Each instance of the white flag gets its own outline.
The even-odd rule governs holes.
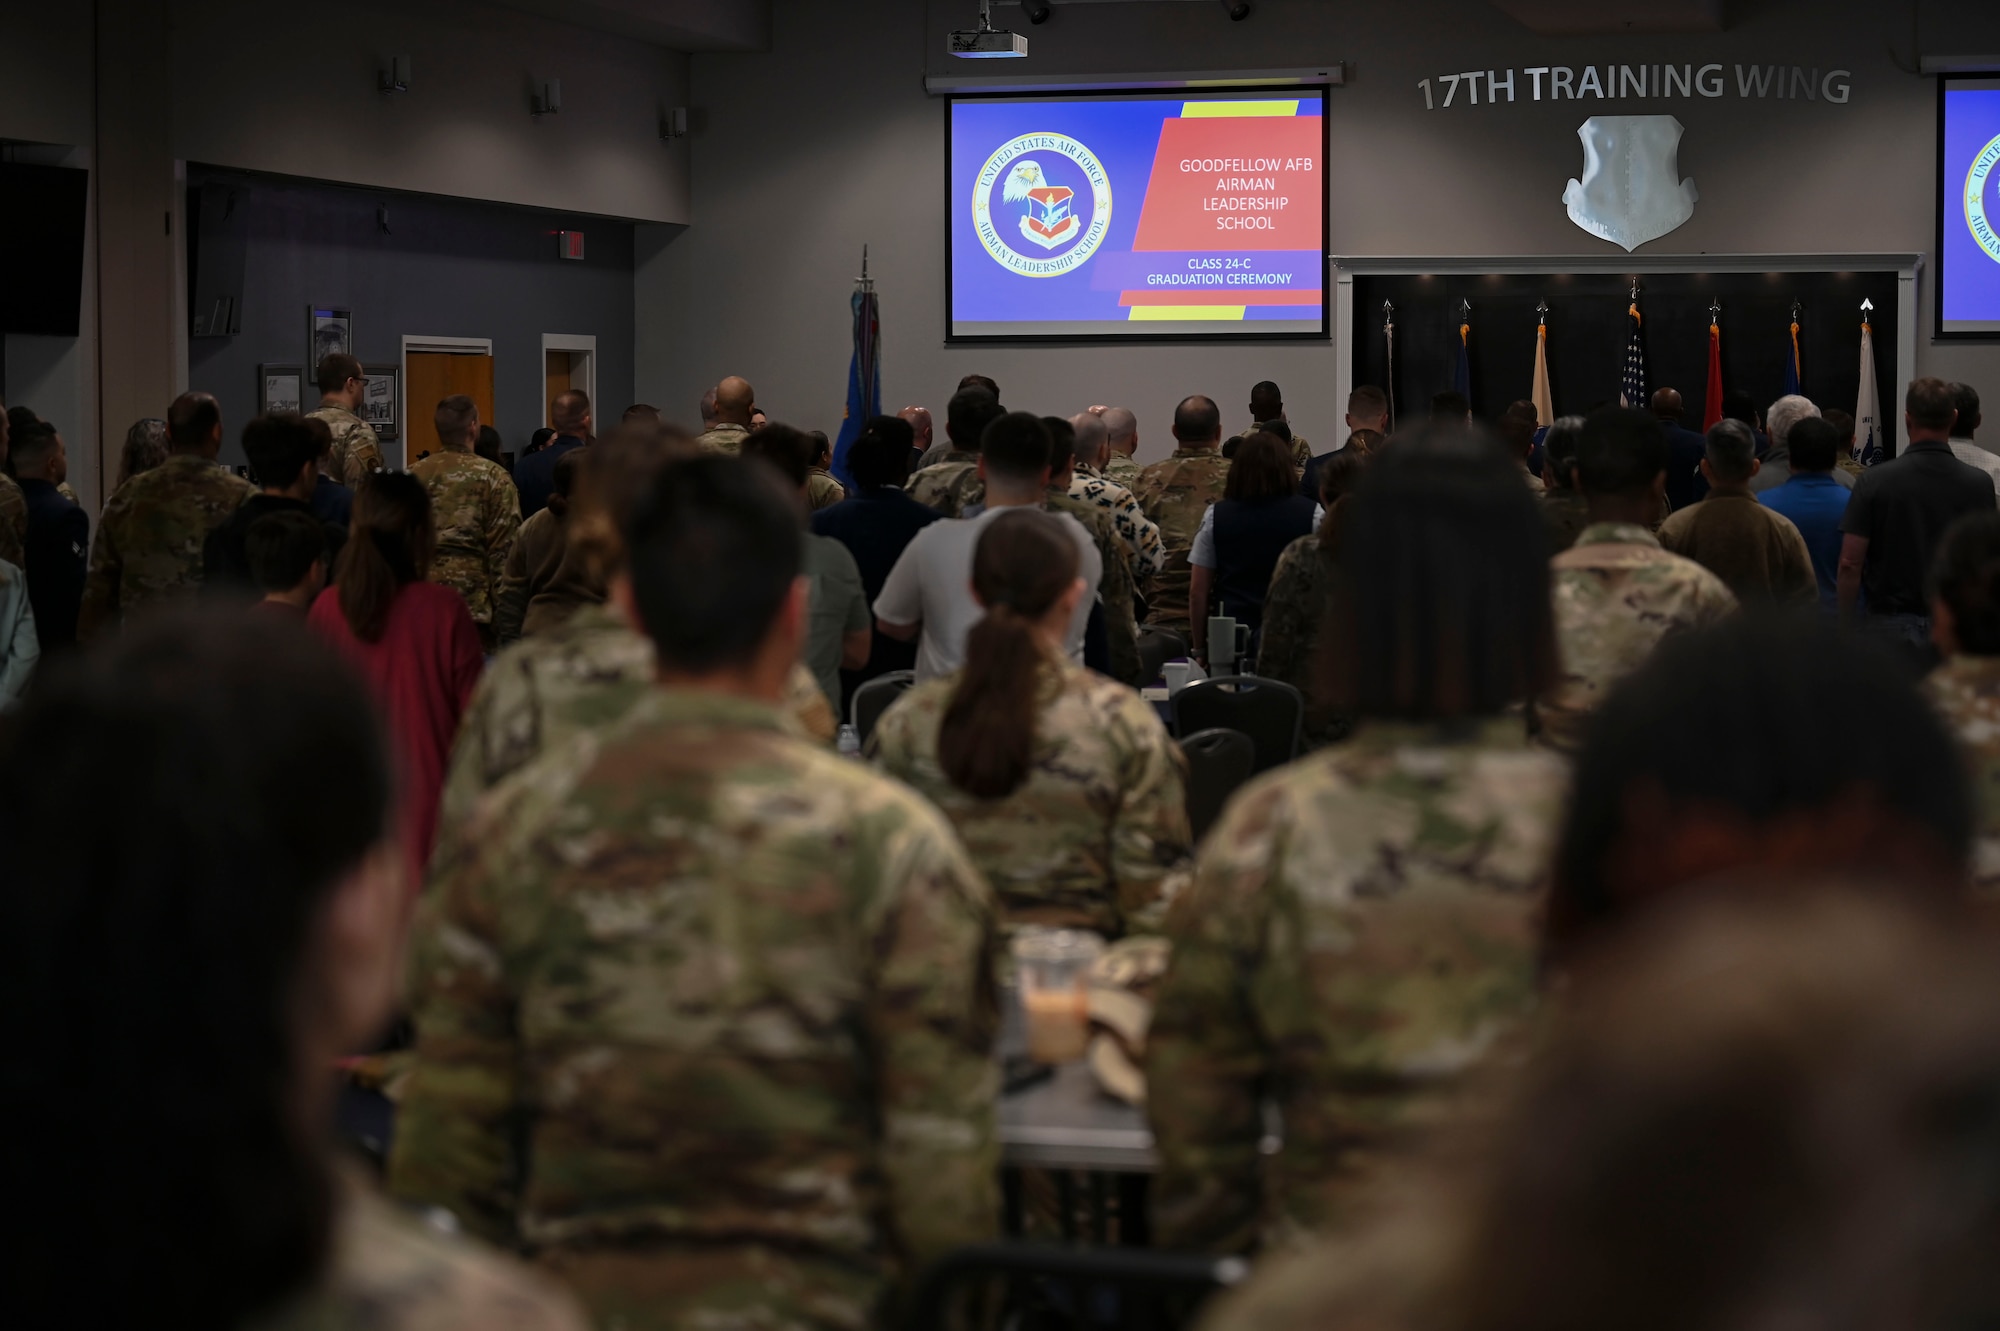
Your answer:
[[[1546,324],[1538,325],[1538,332],[1531,399],[1537,410],[1538,426],[1544,428],[1552,425],[1554,420],[1546,354]]]
[[[1881,456],[1882,442],[1875,362],[1871,326],[1864,316],[1861,333],[1859,387],[1854,419],[1853,457],[1864,466],[1873,465]]]

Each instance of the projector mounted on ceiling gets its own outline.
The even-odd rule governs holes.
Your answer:
[[[1027,39],[1010,31],[993,29],[990,19],[991,0],[980,0],[980,27],[975,30],[955,30],[948,35],[947,53],[957,57],[975,59],[1024,58],[1027,54]]]

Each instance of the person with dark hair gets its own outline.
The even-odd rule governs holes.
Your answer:
[[[309,415],[326,423],[332,437],[331,468],[334,479],[356,491],[365,475],[382,469],[387,465],[375,430],[357,414],[365,399],[367,382],[361,362],[351,355],[337,353],[325,356],[317,366],[315,380],[321,395],[321,406]]]
[[[557,437],[557,431],[552,427],[539,427],[532,432],[527,446],[523,451],[522,458],[534,455],[548,446]]]
[[[1252,424],[1235,438],[1240,440],[1260,431],[1273,434],[1287,446],[1295,472],[1295,484],[1302,483],[1304,471],[1310,466],[1313,456],[1310,444],[1305,438],[1291,431],[1280,388],[1275,382],[1266,380],[1252,386],[1248,407]],[[1283,430],[1273,429],[1274,425],[1284,426]]]
[[[997,402],[1001,400],[1002,396],[996,381],[988,376],[977,374],[969,374],[963,377],[957,386],[959,391],[977,387],[984,390]]]
[[[412,1005],[419,1059],[401,1104],[389,1173],[392,1192],[413,1203],[446,1207],[473,1232],[530,1247],[537,1262],[569,1282],[601,1325],[877,1325],[893,1292],[945,1251],[993,1237],[999,1217],[992,1049],[997,1030],[993,898],[941,816],[905,787],[790,733],[778,710],[806,633],[798,502],[765,467],[708,454],[667,468],[642,499],[612,599],[653,640],[658,683],[617,725],[560,748],[477,805],[466,835],[440,860],[414,940]]]
[[[872,651],[873,627],[870,606],[856,561],[840,541],[810,531],[813,464],[825,441],[783,424],[764,426],[743,440],[741,455],[767,465],[800,496],[802,525],[807,528],[802,549],[802,576],[808,584],[808,621],[801,658],[830,703],[842,697],[842,672],[864,668]]]
[[[1685,409],[1682,394],[1675,388],[1663,387],[1654,391],[1649,402],[1650,412],[1661,421],[1668,443],[1668,463],[1666,477],[1666,495],[1675,512],[1691,507],[1705,498],[1709,486],[1700,466],[1706,455],[1707,439],[1703,433],[1686,428],[1682,423]]]
[[[1580,755],[1545,923],[1547,959],[1561,967],[1585,944],[1644,919],[1659,903],[1737,880],[1822,874],[1884,884],[1885,890],[1951,899],[1963,893],[1973,825],[1973,808],[1958,753],[1943,724],[1888,654],[1823,622],[1741,616],[1721,626],[1672,640],[1622,682],[1598,711]]]
[[[1761,469],[1749,429],[1740,422],[1725,419],[1710,429],[1701,470],[1710,487],[1706,498],[1671,515],[1661,526],[1657,537],[1662,548],[1695,561],[1718,576],[1744,606],[1804,606],[1816,603],[1818,591],[1810,552],[1798,528],[1779,512],[1759,502],[1748,483]]]
[[[1320,748],[1344,738],[1351,729],[1351,719],[1320,696],[1317,665],[1321,632],[1331,607],[1332,588],[1337,577],[1347,507],[1371,455],[1351,447],[1326,457],[1318,470],[1322,488],[1319,500],[1324,512],[1318,532],[1295,539],[1277,559],[1263,607],[1256,673],[1294,686],[1306,701],[1302,738],[1307,748]]]
[[[1561,759],[1529,747],[1519,705],[1554,683],[1558,664],[1540,512],[1501,450],[1458,423],[1407,431],[1370,464],[1346,516],[1335,596],[1321,655],[1327,698],[1358,718],[1351,738],[1257,779],[1235,796],[1204,841],[1194,883],[1168,913],[1174,959],[1160,989],[1147,1042],[1148,1111],[1161,1164],[1153,1189],[1154,1239],[1166,1248],[1238,1252],[1332,1222],[1448,1112],[1452,1099],[1531,1011],[1535,996],[1535,922],[1565,776]],[[1282,1153],[1261,1153],[1265,1105],[1274,1101],[1285,1130]]]
[[[1190,573],[1189,606],[1192,655],[1206,666],[1210,661],[1206,622],[1211,614],[1226,616],[1250,628],[1248,657],[1255,659],[1266,594],[1280,556],[1294,541],[1313,534],[1321,511],[1316,501],[1298,495],[1290,456],[1277,436],[1260,431],[1243,436],[1227,477],[1223,497],[1205,511],[1189,554]],[[1233,655],[1234,643],[1220,645]]]
[[[473,446],[473,451],[475,455],[509,472],[511,482],[511,474],[504,456],[504,441],[498,430],[490,424],[481,423]]]
[[[815,430],[808,435],[815,443],[808,487],[809,512],[818,512],[844,501],[846,494],[844,487],[832,474],[833,446],[824,432]]]
[[[543,447],[531,450],[516,466],[512,479],[516,489],[521,519],[525,521],[544,508],[553,489],[553,470],[564,453],[589,446],[592,422],[591,403],[584,391],[572,389],[557,395],[549,409],[555,433]]]
[[[1344,420],[1349,433],[1341,448],[1312,458],[1307,464],[1299,486],[1299,494],[1317,501],[1321,498],[1322,486],[1317,473],[1328,460],[1353,447],[1356,434],[1365,434],[1376,443],[1387,437],[1389,410],[1387,395],[1381,389],[1371,385],[1360,385],[1349,394]],[[1364,450],[1370,445],[1364,441]]]
[[[479,634],[458,592],[427,580],[436,545],[430,498],[422,481],[408,473],[381,471],[367,475],[357,496],[354,528],[336,563],[333,581],[314,602],[307,621],[337,647],[368,681],[386,718],[398,753],[403,836],[414,883],[420,882],[436,835],[440,794],[453,742],[485,659]]]
[[[976,517],[933,524],[916,533],[894,565],[873,605],[879,631],[896,640],[919,643],[915,668],[919,681],[953,673],[963,664],[966,640],[982,613],[971,593],[971,572],[980,531],[1008,508],[1044,506],[1053,445],[1046,424],[1028,413],[1005,413],[992,420],[981,439],[975,475],[984,488],[984,510]],[[1067,644],[1072,658],[1080,662],[1085,631],[1104,567],[1090,532],[1066,514],[1061,520],[1079,550],[1081,574],[1090,591],[1079,603]],[[955,407],[968,391],[983,399],[983,390],[966,390],[953,399]]]
[[[119,469],[112,490],[113,495],[133,477],[150,470],[164,462],[169,454],[169,437],[165,419],[148,417],[136,421],[128,430],[121,447]]]
[[[1466,396],[1455,391],[1447,391],[1435,394],[1431,397],[1429,419],[1434,422],[1470,424],[1472,420],[1471,406]]]
[[[85,646],[142,610],[193,598],[201,585],[207,536],[256,492],[250,483],[215,462],[224,435],[220,410],[212,395],[195,391],[176,398],[167,414],[172,451],[165,463],[132,479],[113,496],[102,512],[77,623],[77,640]]]
[[[747,380],[736,375],[721,380],[715,387],[712,407],[704,412],[704,430],[695,440],[696,445],[704,451],[734,456],[739,452],[743,441],[757,425],[755,418],[759,413],[755,400],[755,390]]]
[[[1167,460],[1145,467],[1131,487],[1147,517],[1159,528],[1165,553],[1163,569],[1143,589],[1148,607],[1147,624],[1190,637],[1191,552],[1196,535],[1210,506],[1223,496],[1231,463],[1220,452],[1221,415],[1213,400],[1199,395],[1186,398],[1176,408],[1172,429],[1178,446]]]
[[[1755,442],[1760,460],[1769,449],[1771,440],[1764,430],[1763,415],[1754,396],[1744,389],[1726,391],[1722,401],[1721,418],[1739,420],[1751,428]]]
[[[245,535],[244,549],[254,585],[261,596],[255,607],[304,616],[325,586],[330,560],[324,528],[312,514],[283,510],[266,514],[251,525]]]
[[[1977,823],[1972,881],[1985,894],[2000,889],[2000,514],[1974,514],[1955,520],[1941,541],[1932,575],[1931,635],[1943,662],[1925,678],[1924,689],[1957,739],[1968,768]]]
[[[10,435],[9,458],[25,502],[27,523],[21,563],[32,608],[40,650],[45,653],[73,644],[88,564],[89,520],[83,509],[60,491],[67,474],[66,446],[54,425],[39,421]]]
[[[1838,613],[1838,563],[1842,542],[1841,521],[1850,500],[1851,489],[1838,483],[1835,474],[1845,443],[1839,427],[1828,413],[1826,418],[1806,418],[1792,427],[1789,438],[1791,477],[1782,485],[1758,494],[1758,502],[1792,522],[1805,541],[1812,562],[1821,608],[1828,613]],[[1846,437],[1851,438],[1851,423]]]
[[[1986,473],[1992,480],[1996,490],[1996,496],[2000,496],[2000,456],[1975,441],[1976,432],[1982,420],[1979,394],[1972,386],[1962,383],[1952,383],[1950,387],[1957,416],[1947,443],[1953,457]]]
[[[0,1003],[12,1085],[0,1113],[16,1148],[0,1159],[0,1186],[16,1202],[1,1220],[8,1323],[22,1327],[378,1327],[390,1331],[582,1331],[574,1302],[553,1284],[388,1206],[361,1171],[335,1158],[331,1067],[387,1027],[397,996],[409,884],[391,836],[394,782],[366,691],[321,645],[279,618],[213,610],[158,615],[44,679],[0,733],[0,840],[9,850],[0,890]],[[105,835],[106,808],[117,809],[118,834]]]
[[[1544,481],[1529,464],[1534,453],[1539,427],[1537,409],[1533,402],[1524,400],[1512,403],[1503,411],[1497,423],[1497,433],[1508,454],[1518,460],[1530,492],[1539,496],[1545,489]]]
[[[1578,437],[1574,478],[1585,496],[1590,520],[1570,548],[1553,559],[1555,614],[1563,664],[1559,686],[1537,701],[1534,709],[1544,742],[1568,752],[1580,747],[1588,717],[1614,683],[1644,661],[1669,636],[1715,622],[1737,610],[1737,600],[1722,581],[1698,563],[1667,551],[1647,527],[1664,505],[1665,436],[1657,417],[1636,409],[1604,407],[1587,416]]]
[[[1543,511],[1552,554],[1558,554],[1572,547],[1580,533],[1591,523],[1588,502],[1574,483],[1577,447],[1585,422],[1583,417],[1571,415],[1558,418],[1544,434],[1542,447],[1544,492]]]
[[[494,604],[493,631],[496,643],[502,646],[517,641],[527,632],[544,631],[575,608],[566,602],[531,629],[526,624],[531,601],[553,583],[565,560],[569,509],[577,478],[588,460],[589,450],[568,450],[557,460],[552,475],[552,493],[541,511],[523,523],[508,552]],[[634,429],[652,428],[642,421]]]
[[[941,460],[924,466],[909,477],[905,488],[914,500],[946,517],[960,517],[977,499],[980,485],[979,452],[984,432],[994,421],[1006,414],[997,397],[977,385],[960,388],[947,406],[946,434],[950,448]]]
[[[974,556],[971,587],[984,616],[970,630],[962,669],[915,686],[883,714],[870,740],[870,755],[884,770],[918,790],[950,818],[974,863],[999,898],[1003,925],[1074,926],[1117,938],[1135,927],[1153,926],[1184,875],[1193,851],[1185,806],[1185,762],[1152,708],[1132,690],[1069,662],[1063,643],[1084,591],[1076,547],[1057,517],[1023,508],[1006,511],[981,530]]]
[[[302,418],[285,412],[256,417],[245,426],[241,439],[254,482],[261,488],[206,537],[203,553],[202,594],[250,603],[261,595],[247,554],[247,534],[252,524],[273,513],[292,512],[315,518],[310,498],[317,488],[320,440]],[[322,525],[322,540],[330,568],[346,538],[345,529]]]
[[[435,539],[430,580],[456,591],[465,601],[487,653],[497,650],[496,608],[503,589],[508,561],[522,523],[520,498],[514,482],[499,464],[477,456],[473,449],[481,424],[476,405],[468,395],[451,395],[438,402],[433,419],[441,450],[417,461],[409,470],[429,491]],[[562,450],[553,460],[558,463],[571,450]]]
[[[1897,457],[1869,468],[1856,484],[1841,521],[1843,540],[1837,575],[1839,608],[1843,618],[1855,619],[1865,590],[1870,627],[1902,644],[1913,660],[1929,651],[1928,579],[1938,543],[1953,520],[1968,514],[1996,511],[1996,494],[1986,475],[1952,456],[1948,442],[1958,413],[1951,385],[1932,377],[1912,380],[1906,393],[1905,445]]]
[[[315,515],[324,523],[345,530],[352,521],[353,491],[328,474],[332,464],[332,433],[325,421],[315,416],[309,415],[302,418],[303,425],[313,436],[317,450],[316,459],[317,476],[309,502]]]

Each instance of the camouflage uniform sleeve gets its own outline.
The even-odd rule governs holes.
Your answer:
[[[1109,663],[1113,677],[1138,688],[1152,681],[1141,679],[1143,670],[1137,644],[1136,593],[1129,564],[1115,541],[1108,548],[1100,542],[1101,571],[1099,589],[1103,601]]]
[[[512,480],[503,473],[490,477],[486,509],[487,529],[484,535],[486,550],[486,579],[492,601],[496,605],[504,587],[506,574],[522,522],[518,492]]]
[[[24,493],[16,484],[0,485],[0,560],[25,569],[24,553],[28,522]]]
[[[367,474],[384,469],[384,461],[377,434],[371,426],[362,424],[349,434],[346,443],[343,483],[353,489],[358,489]]]
[[[504,645],[520,639],[529,597],[530,571],[527,566],[525,544],[516,539],[509,549],[498,584],[499,591],[495,601],[493,627],[497,644]]]
[[[1296,541],[1280,554],[1265,601],[1256,673],[1305,689],[1309,663],[1307,645],[1313,640],[1319,607],[1308,565],[1315,554],[1309,545]]]
[[[1131,932],[1161,932],[1168,906],[1185,887],[1191,865],[1192,837],[1186,807],[1186,761],[1147,701],[1123,693],[1115,726],[1122,760],[1120,805],[1111,830],[1111,867],[1120,909]]]
[[[124,510],[118,496],[114,496],[101,515],[97,537],[92,551],[77,623],[78,644],[88,645],[114,624],[118,615],[122,560],[117,544],[117,534]]]

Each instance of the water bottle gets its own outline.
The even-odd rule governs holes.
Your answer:
[[[859,758],[861,750],[861,742],[856,727],[851,724],[843,724],[839,729],[836,745],[838,753],[845,757]]]

